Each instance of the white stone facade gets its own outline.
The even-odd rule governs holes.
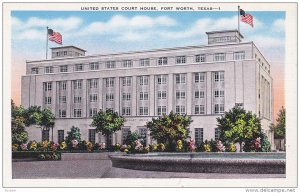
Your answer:
[[[214,139],[218,134],[215,130],[217,122],[216,118],[226,111],[238,104],[243,106],[247,110],[254,112],[262,119],[262,126],[273,145],[273,135],[269,130],[269,125],[272,120],[272,79],[270,75],[270,65],[259,51],[253,42],[240,42],[242,36],[236,31],[211,32],[207,33],[210,40],[208,46],[194,46],[131,52],[99,55],[53,58],[49,60],[27,61],[27,70],[26,75],[22,77],[22,105],[26,108],[33,105],[51,108],[56,117],[55,129],[49,131],[49,139],[57,142],[59,133],[61,138],[66,136],[72,125],[80,128],[82,135],[82,139],[98,142],[104,141],[104,137],[99,134],[94,134],[90,125],[94,114],[101,109],[111,108],[127,118],[123,129],[112,136],[112,143],[121,143],[128,130],[137,131],[147,136],[147,144],[152,142],[148,132],[145,128],[146,122],[164,113],[174,112],[185,113],[192,116],[193,121],[190,126],[191,136],[198,141]],[[30,140],[42,140],[42,134],[40,129],[32,127],[28,129]],[[75,52],[77,47],[70,47]]]

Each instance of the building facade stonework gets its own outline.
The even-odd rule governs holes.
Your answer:
[[[109,54],[85,56],[85,50],[72,46],[68,46],[52,48],[52,58],[48,60],[26,61],[26,75],[22,76],[22,105],[26,108],[33,105],[51,108],[56,117],[55,127],[49,131],[42,131],[34,126],[27,129],[30,140],[38,140],[47,139],[59,142],[63,140],[72,126],[80,127],[82,139],[94,142],[104,142],[105,138],[91,127],[92,117],[101,109],[112,109],[125,117],[126,121],[121,131],[116,132],[112,137],[112,143],[122,143],[129,131],[138,131],[148,144],[153,142],[145,125],[153,118],[172,111],[178,113],[190,115],[193,121],[190,126],[191,136],[199,143],[205,140],[218,139],[219,135],[216,118],[237,104],[252,112],[261,118],[262,128],[273,145],[273,133],[268,129],[272,119],[272,79],[270,75],[270,65],[253,42],[240,42],[243,37],[237,30],[207,32],[208,38],[208,46],[193,46]]]

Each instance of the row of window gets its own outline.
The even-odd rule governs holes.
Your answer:
[[[201,98],[205,98],[205,92],[202,90],[196,90],[194,93],[194,98],[197,99]],[[162,99],[167,99],[167,91],[158,91],[157,94],[157,99],[161,100]],[[176,99],[186,99],[186,92],[184,91],[176,91]],[[149,100],[149,93],[147,92],[140,92],[139,95],[139,100]],[[224,97],[224,90],[215,90],[214,92],[214,96],[215,98],[219,98]],[[131,93],[122,93],[122,100],[125,101],[131,101]],[[89,102],[98,102],[98,94],[90,94],[89,97]],[[105,97],[106,101],[114,101],[114,93],[106,93]],[[73,99],[73,103],[82,103],[82,97],[77,95],[75,95]],[[52,103],[52,97],[50,96],[46,96],[44,100],[44,104],[48,105]],[[58,97],[59,101],[58,100],[59,104],[67,103],[66,96],[60,96]]]
[[[213,56],[213,60],[216,61],[225,61],[226,59],[226,54],[224,53],[215,53]],[[239,52],[234,52],[233,57],[234,60],[241,60],[245,59],[245,54],[244,50]],[[201,63],[206,62],[206,56],[205,54],[195,55],[195,62],[197,63]],[[186,56],[176,56],[175,61],[176,64],[183,64],[187,62]],[[166,57],[159,57],[157,61],[157,65],[167,65],[168,63],[168,58]],[[106,61],[105,64],[105,68],[110,69],[116,68],[116,61]],[[150,60],[149,58],[139,59],[139,65],[142,66],[150,66]],[[124,60],[120,63],[122,63],[122,67],[127,68],[132,67],[133,65],[133,61],[131,60]],[[98,62],[91,62],[93,63],[89,63],[89,70],[99,70],[99,67],[100,63]],[[74,67],[74,71],[76,72],[83,71],[84,69],[84,64],[75,64]],[[44,73],[47,74],[53,73],[53,66],[48,66],[44,68]],[[59,72],[68,72],[68,65],[62,65],[60,66],[59,67]],[[39,74],[39,68],[35,68],[37,67],[31,69],[31,74]]]
[[[195,141],[197,145],[201,144],[204,140],[203,135],[204,133],[203,128],[195,128],[195,136],[194,134]],[[143,140],[142,141],[146,143],[147,139],[148,132],[147,128],[143,127],[138,129],[139,138]],[[88,141],[89,141],[94,144],[95,144],[96,140],[96,130],[94,129],[89,129],[88,132]],[[123,127],[122,130],[122,144],[124,143],[127,137],[131,132],[130,127]],[[63,142],[65,139],[65,134],[64,130],[59,130],[57,131],[58,143],[59,143]],[[46,141],[45,140],[49,141],[49,130],[44,129],[43,131],[42,129],[42,141]],[[220,138],[220,130],[219,128],[215,128],[215,140],[219,140]]]
[[[204,115],[205,113],[205,105],[194,105],[194,113],[192,114],[199,115]],[[149,115],[149,107],[147,106],[140,106],[138,110],[138,115]],[[215,104],[214,106],[214,110],[215,114],[225,113],[224,112],[224,104]],[[175,108],[175,113],[182,114],[186,114],[186,106],[184,105],[176,105]],[[157,115],[160,116],[167,113],[167,107],[165,106],[158,106],[157,109]],[[132,114],[131,107],[122,107],[122,111],[121,114],[125,116],[131,116]],[[73,117],[78,118],[82,117],[82,109],[80,108],[75,108],[73,111]],[[97,108],[90,108],[89,111],[89,117],[92,117],[97,114],[98,111]],[[59,109],[58,114],[59,118],[65,118],[66,116],[66,110],[64,109]]]
[[[200,72],[202,73],[194,73],[194,83],[205,82],[205,78],[206,74],[205,72]],[[185,84],[186,82],[186,74],[175,74],[175,80],[176,84]],[[219,82],[224,81],[224,74],[223,70],[218,72],[214,72],[213,78],[214,77],[214,82]],[[156,83],[159,84],[166,84],[167,82],[167,76],[169,75],[157,75],[156,78]],[[121,78],[122,86],[132,86],[132,77],[123,77]],[[139,85],[148,85],[149,83],[149,76],[139,76],[138,79]],[[106,88],[107,87],[114,87],[115,83],[115,78],[104,78]],[[88,82],[88,87],[92,89],[93,88],[98,88],[98,79],[89,79]],[[75,89],[82,89],[82,84],[83,80],[73,80],[72,82],[74,90]],[[44,82],[44,91],[51,91],[52,89],[52,82]],[[67,82],[65,81],[60,81],[58,85],[60,90],[66,90],[67,86]]]

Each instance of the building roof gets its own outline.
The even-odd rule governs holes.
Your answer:
[[[55,49],[68,48],[73,48],[78,49],[82,51],[86,52],[86,50],[80,48],[72,45],[68,46],[64,46],[56,47],[49,48],[51,49]]]
[[[237,31],[239,30],[234,29],[236,30],[226,30],[214,31],[206,32],[207,36],[209,34],[220,33],[233,32],[238,32],[241,37],[244,38],[242,34]]]

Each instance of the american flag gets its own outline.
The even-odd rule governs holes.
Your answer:
[[[48,34],[49,40],[57,43],[58,44],[62,44],[62,36],[59,32],[55,32],[51,29],[48,29]]]
[[[248,24],[253,27],[253,16],[249,14],[245,13],[245,11],[241,9],[240,8],[241,21]]]

